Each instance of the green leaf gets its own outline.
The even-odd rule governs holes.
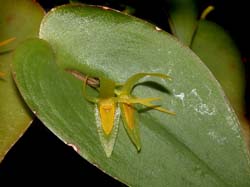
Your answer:
[[[201,20],[198,25],[196,33],[191,47],[194,52],[201,58],[212,72],[221,85],[225,92],[228,98],[239,118],[249,137],[248,126],[245,120],[245,102],[244,98],[245,90],[245,76],[243,64],[240,54],[235,44],[227,32],[223,28],[216,24],[210,21],[205,20]]]
[[[72,5],[59,7],[50,12],[43,20],[40,32],[40,39],[28,40],[18,47],[14,55],[13,71],[16,75],[16,83],[26,102],[43,123],[63,141],[69,145],[73,145],[81,156],[107,173],[130,186],[227,186],[250,186],[250,179],[249,154],[244,143],[238,121],[217,81],[194,53],[189,49],[184,47],[168,34],[157,29],[152,25],[133,17],[122,14],[116,11],[89,6]],[[125,82],[131,75],[141,72],[161,73],[170,75],[174,80],[170,82],[157,79],[145,78],[134,88],[133,93],[136,97],[161,97],[162,101],[159,104],[176,112],[175,116],[169,115],[153,110],[141,109],[139,115],[139,122],[142,147],[139,154],[129,139],[120,120],[118,136],[111,158],[107,158],[100,143],[95,123],[94,106],[83,98],[82,91],[82,82],[64,70],[72,69],[93,77],[105,77],[117,82]],[[95,96],[96,92],[89,90],[88,94]]]
[[[245,89],[245,75],[243,66],[239,52],[232,39],[228,33],[220,26],[210,21],[204,20],[206,17],[214,8],[213,6],[209,6],[205,9],[203,11],[200,16],[201,20],[198,20],[198,12],[196,8],[197,0],[187,0],[189,1],[181,0],[170,0],[170,15],[169,21],[173,34],[181,41],[192,49],[202,60],[212,72],[221,85],[238,116],[244,130],[246,141],[250,146],[250,132],[249,123],[245,116],[245,103],[244,99]]]
[[[172,33],[181,41],[186,45],[189,46],[191,45],[193,36],[195,32],[197,25],[198,11],[196,5],[196,1],[194,0],[170,0],[169,3],[169,23]]]
[[[12,62],[12,54],[13,54],[10,50],[14,49],[18,44],[27,38],[37,36],[40,23],[44,15],[44,11],[42,9],[38,4],[33,1],[29,0],[0,0],[0,23],[1,27],[0,32],[0,41],[3,41],[9,38],[15,37],[16,39],[12,42],[4,46],[0,46],[0,72],[6,74],[0,80],[0,125],[0,161],[2,160],[7,152],[11,147],[20,137],[25,131],[28,127],[32,120],[32,116],[19,94],[12,79],[10,63]]]
[[[4,0],[0,0],[0,22],[1,26],[0,35],[0,41],[2,41],[9,38],[15,37],[16,39],[15,41],[3,47],[1,47],[0,52],[3,52],[14,49],[20,42],[28,38],[36,36],[38,32],[39,26],[41,20],[44,15],[44,11],[40,6],[39,4],[32,0],[10,0],[6,1]]]

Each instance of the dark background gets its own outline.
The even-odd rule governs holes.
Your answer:
[[[122,184],[102,172],[94,166],[90,164],[81,157],[70,147],[66,145],[49,131],[37,118],[27,131],[13,147],[8,153],[3,161],[0,165],[0,178],[1,184],[7,184],[4,186],[10,186],[16,182],[20,185],[34,185],[32,186],[42,185],[63,184],[73,186],[97,186],[100,184],[103,186],[123,186]],[[213,21],[224,27],[231,35],[238,46],[242,55],[242,60],[246,70],[247,77],[246,102],[249,107],[249,81],[250,83],[249,73],[250,49],[249,49],[250,19],[248,2],[243,0],[234,1],[224,0],[216,0],[212,1],[204,0],[199,0],[199,10],[203,10],[206,6],[211,4],[215,6],[215,10],[209,14],[208,19]],[[87,0],[82,2],[89,4],[95,4],[108,6],[123,11],[126,4],[134,8],[136,16],[149,21],[169,32],[169,27],[167,21],[167,0],[157,0],[153,1],[139,0]],[[47,10],[57,5],[64,4],[68,2],[67,0],[39,0],[38,2]],[[248,115],[250,110],[248,109]]]

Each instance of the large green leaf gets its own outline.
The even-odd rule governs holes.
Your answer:
[[[200,20],[198,26],[196,33],[193,39],[193,42],[191,47],[194,52],[205,62],[208,67],[213,73],[220,83],[229,99],[230,102],[234,108],[235,112],[237,113],[242,123],[242,125],[246,125],[245,128],[247,131],[247,125],[245,121],[245,102],[244,98],[245,90],[245,78],[244,69],[240,54],[232,39],[223,28],[216,24],[210,21],[204,20]]]
[[[0,42],[9,38],[16,37],[15,41],[5,46],[0,46],[0,71],[6,74],[0,81],[0,150],[0,161],[2,160],[7,152],[10,148],[19,138],[23,134],[30,124],[32,119],[31,114],[24,103],[19,94],[12,79],[10,66],[12,59],[12,52],[8,50],[14,49],[16,45],[27,38],[37,36],[40,23],[44,14],[44,12],[39,5],[33,2],[35,1],[27,0],[0,0]]]
[[[230,36],[226,33],[224,29],[218,25],[210,21],[204,20],[199,21],[199,25],[194,38],[191,48],[206,64],[211,71],[212,71],[214,75],[219,81],[221,85],[227,94],[230,101],[233,105],[237,113],[242,114],[244,107],[244,98],[245,80],[244,69],[240,54],[233,41]]]
[[[212,72],[223,88],[239,118],[245,134],[246,140],[250,145],[250,137],[249,124],[245,117],[245,103],[244,99],[245,87],[245,78],[244,69],[238,49],[230,36],[222,27],[210,21],[204,20],[205,16],[213,9],[212,5],[205,9],[201,15],[202,20],[198,20],[198,12],[195,7],[197,3],[195,0],[187,0],[189,1],[181,0],[171,0],[170,13],[170,24],[173,34],[185,44],[189,46],[202,60]]]
[[[40,31],[40,39],[34,39],[24,42],[16,51],[14,57],[13,71],[20,92],[32,110],[43,122],[47,127],[66,143],[74,147],[80,155],[110,175],[131,186],[250,186],[250,179],[249,155],[244,143],[238,121],[217,81],[194,53],[180,44],[168,34],[141,20],[110,10],[89,6],[72,5],[55,8],[44,18]],[[139,113],[142,148],[140,154],[136,151],[120,122],[118,137],[113,153],[110,158],[106,157],[101,145],[96,128],[93,105],[84,99],[82,92],[82,82],[64,70],[72,69],[91,76],[109,78],[117,82],[123,82],[132,75],[139,72],[153,72],[169,74],[173,79],[171,83],[156,79],[150,79],[146,78],[134,89],[133,94],[142,97],[162,97],[161,105],[176,112],[176,117],[153,110],[144,110]]]

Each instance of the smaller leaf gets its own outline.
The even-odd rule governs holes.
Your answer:
[[[190,46],[192,42],[192,39],[196,29],[197,23],[198,10],[197,9],[195,0],[170,0],[169,7],[169,24],[172,32],[179,40],[185,44],[185,45]]]
[[[33,116],[26,105],[21,97],[19,92],[16,87],[14,83],[10,65],[12,62],[13,49],[22,42],[28,38],[37,36],[39,30],[40,24],[45,12],[40,6],[39,4],[32,0],[0,0],[0,26],[1,24],[0,33],[0,83],[0,130],[0,161],[2,160],[8,151],[22,135],[24,133],[31,123]],[[26,54],[22,56],[26,56],[27,52]]]
[[[0,23],[1,27],[0,34],[0,41],[7,39],[5,38],[10,38],[15,37],[15,41],[12,42],[5,46],[1,48],[0,52],[3,52],[15,49],[18,44],[28,38],[36,36],[38,33],[39,28],[41,20],[45,13],[44,9],[36,2],[33,0],[10,0],[6,1],[4,0],[0,0]]]

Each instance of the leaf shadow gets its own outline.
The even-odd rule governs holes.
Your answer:
[[[154,108],[150,107],[144,107],[146,108],[137,109],[138,114],[139,113],[143,113],[147,112],[151,110],[154,110]],[[162,105],[153,105],[156,107],[157,107]]]
[[[172,93],[169,89],[162,85],[156,82],[152,81],[144,81],[146,82],[142,82],[137,84],[132,88],[134,89],[138,86],[144,86],[149,87],[154,89],[165,93],[169,95],[172,95]]]
[[[3,82],[7,82],[7,81],[4,77],[0,77],[0,81]]]
[[[5,55],[10,53],[14,51],[14,49],[8,49],[10,50],[0,51],[0,55]]]
[[[137,84],[132,88],[134,89],[138,86],[144,86],[149,87],[151,88],[167,94],[169,95],[173,95],[171,91],[167,88],[161,84],[158,83],[153,81],[144,81],[146,82],[142,82]],[[154,107],[144,107],[146,108],[142,108],[137,110],[139,112],[137,113],[142,113],[152,110],[154,110]],[[153,106],[157,107],[161,106],[160,104],[156,104]]]

